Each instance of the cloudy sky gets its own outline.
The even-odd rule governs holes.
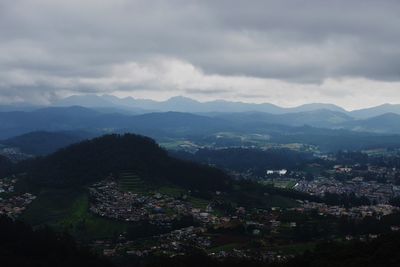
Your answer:
[[[268,102],[284,106],[292,106],[313,102],[329,102],[351,109],[387,103],[400,103],[400,0],[336,0],[332,1],[310,0],[245,1],[227,0],[172,0],[164,1],[142,0],[0,0],[0,104],[23,102],[45,104],[66,96],[76,94],[109,94],[161,100],[178,95],[188,96],[202,101],[220,99],[250,102]]]

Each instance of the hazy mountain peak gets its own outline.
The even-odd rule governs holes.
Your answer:
[[[299,111],[303,111],[320,110],[324,110],[322,109],[328,110],[342,112],[348,112],[344,109],[336,105],[328,103],[311,103],[307,104],[304,104],[294,108],[292,109],[295,109]]]
[[[109,96],[105,97],[92,94],[87,94],[85,95],[73,95],[62,99],[58,101],[53,105],[58,106],[74,106],[93,107],[107,107],[112,106],[112,103],[108,100]]]
[[[392,104],[387,103],[374,107],[364,109],[356,110],[355,110],[349,113],[353,116],[353,117],[362,119],[367,118],[374,117],[388,113],[400,114],[400,104]]]
[[[322,110],[329,110],[349,115],[354,118],[359,119],[374,117],[387,113],[391,113],[400,114],[400,105],[387,103],[374,107],[364,109],[356,110],[349,112],[337,105],[328,103],[310,103],[288,108],[282,107],[269,103],[259,103],[261,104],[230,101],[221,99],[211,101],[201,102],[185,96],[175,96],[163,101],[157,101],[149,99],[140,99],[132,97],[127,97],[121,98],[111,95],[74,95],[60,100],[53,105],[56,106],[70,106],[77,105],[90,108],[112,108],[115,110],[127,111],[137,113],[175,111],[179,112],[200,113],[208,113],[219,112],[223,113],[248,112],[261,112],[275,114],[282,114]]]
[[[172,97],[165,101],[166,102],[188,102],[201,103],[199,102],[198,101],[188,97],[180,96],[175,96],[173,97]]]

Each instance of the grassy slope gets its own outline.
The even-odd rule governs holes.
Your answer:
[[[89,201],[87,192],[84,190],[72,191],[51,189],[40,193],[38,199],[31,204],[23,215],[22,219],[33,225],[47,224],[57,229],[63,230],[67,230],[74,235],[82,239],[112,238],[119,233],[123,232],[129,227],[127,223],[111,220],[94,215],[89,212]]]

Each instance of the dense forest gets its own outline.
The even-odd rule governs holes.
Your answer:
[[[4,156],[0,155],[0,178],[3,177],[4,177],[12,173],[14,165],[11,161],[11,160]]]
[[[46,227],[34,230],[29,226],[21,222],[17,222],[13,221],[7,217],[0,216],[0,254],[1,266],[13,267],[38,266],[42,267],[73,266],[112,266],[109,262],[90,252],[90,250],[78,247],[74,240],[69,235],[65,234],[57,233]]]
[[[19,166],[20,171],[25,171],[29,180],[38,184],[50,186],[72,186],[88,184],[103,179],[111,174],[117,175],[120,171],[128,170],[151,182],[173,183],[186,188],[200,190],[208,190],[227,189],[230,185],[230,178],[224,172],[212,167],[170,157],[166,151],[159,147],[155,141],[149,138],[132,134],[117,135],[113,134],[100,137],[69,146],[50,155],[22,162]]]
[[[266,169],[298,168],[311,160],[313,156],[309,153],[299,152],[287,149],[274,149],[264,150],[252,148],[226,148],[224,149],[201,149],[194,153],[190,153],[182,151],[175,151],[170,154],[178,158],[190,160],[206,164],[213,164],[220,168],[243,172],[250,170],[256,175],[264,176]]]

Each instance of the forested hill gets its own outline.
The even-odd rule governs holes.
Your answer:
[[[12,173],[13,165],[13,163],[9,159],[4,156],[0,155],[0,178],[4,177]]]
[[[0,252],[1,266],[17,267],[39,266],[43,267],[80,266],[97,266],[99,267],[112,266],[110,262],[102,258],[86,249],[78,247],[74,240],[69,235],[57,233],[48,228],[42,228],[34,230],[29,226],[19,221],[14,221],[9,218],[4,216],[0,216]]]
[[[86,139],[92,136],[90,134],[85,132],[73,131],[57,132],[35,131],[37,132],[32,132],[0,141],[0,144],[10,147],[18,148],[21,152],[32,155],[46,155],[54,152],[61,148],[66,146]]]
[[[286,168],[293,169],[304,165],[312,159],[312,154],[303,152],[299,152],[287,149],[274,149],[264,150],[252,148],[234,148],[212,149],[203,148],[205,149],[200,149],[195,153],[191,153],[183,151],[171,151],[170,154],[175,157],[201,163],[212,164],[219,168],[231,170],[239,172],[245,172],[250,169],[255,175],[264,176],[266,168],[273,169],[282,169]]]
[[[190,189],[205,190],[227,189],[230,183],[230,178],[222,171],[207,166],[172,158],[153,140],[149,138],[132,134],[118,135],[114,134],[104,136],[68,146],[50,155],[25,162],[21,164],[21,169],[26,172],[29,180],[40,185],[53,186],[72,186],[88,184],[104,178],[111,174],[117,174],[121,171],[128,170],[134,172],[142,178],[155,183],[173,183]]]

